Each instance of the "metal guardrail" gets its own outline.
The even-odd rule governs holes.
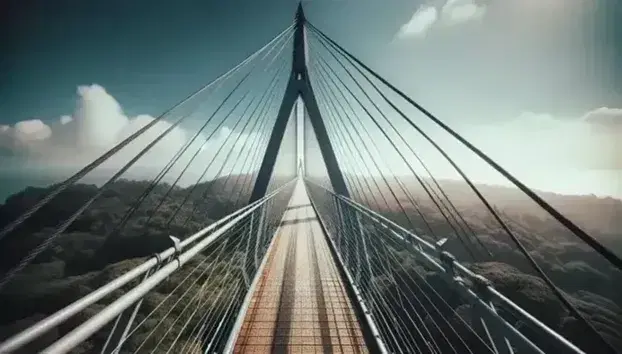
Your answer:
[[[473,272],[459,262],[448,252],[416,235],[376,212],[371,210],[351,199],[337,194],[309,180],[304,180],[309,184],[327,194],[335,206],[335,210],[340,214],[354,213],[358,217],[366,218],[386,230],[388,234],[409,247],[415,257],[431,269],[437,271],[449,285],[471,304],[472,314],[481,320],[492,349],[497,353],[514,353],[514,346],[520,353],[546,353],[535,344],[515,327],[498,314],[494,304],[503,304],[513,309],[523,322],[548,335],[556,344],[572,353],[584,354],[584,352],[568,340],[513,302],[494,288],[486,278]],[[339,215],[343,219],[346,215]],[[347,279],[350,283],[353,279]]]
[[[15,335],[0,343],[0,353],[11,353],[21,348],[62,324],[74,316],[142,275],[144,279],[135,287],[76,328],[71,331],[48,347],[41,353],[66,353],[119,316],[122,312],[141,300],[147,293],[158,285],[170,275],[225,234],[234,227],[242,220],[265,206],[277,195],[290,187],[296,180],[292,180],[265,197],[217,221],[180,242],[176,242],[173,246],[151,257],[143,263],[80,299]],[[195,244],[186,250],[191,244]]]
[[[229,215],[150,258],[142,264],[0,344],[0,353],[9,353],[25,346],[110,294],[142,276],[142,282],[42,351],[42,353],[66,353],[119,317],[126,310],[130,308],[164,280],[250,215],[264,215],[261,210],[274,197],[296,181],[291,181],[276,191],[256,202]],[[493,287],[487,279],[471,271],[442,248],[423,239],[383,216],[348,198],[336,194],[310,181],[305,181],[326,193],[337,212],[336,217],[342,220],[350,214],[370,221],[383,229],[396,240],[408,246],[417,259],[436,271],[465,299],[471,304],[472,314],[482,321],[491,348],[497,353],[514,353],[514,348],[524,353],[544,353],[544,351],[497,313],[494,304],[503,304],[513,309],[520,319],[547,335],[570,352],[584,354],[576,346],[517,305]],[[347,281],[355,290],[356,299],[365,310],[368,306],[360,295],[361,290],[354,284],[356,276],[346,266],[332,239],[330,245],[338,256],[338,262],[345,271]],[[241,322],[239,313],[226,344],[226,349],[231,349],[232,335]],[[262,259],[253,278],[254,285],[266,259]],[[244,294],[241,309],[248,303],[251,286]],[[374,335],[383,350],[387,351],[377,329]],[[376,328],[372,318],[365,318],[372,329]],[[125,340],[126,330],[120,344]],[[313,194],[309,193],[314,205]],[[323,225],[322,215],[318,215]]]
[[[346,266],[344,260],[338,250],[332,237],[327,237],[328,244],[335,258],[336,264],[342,272],[346,282],[351,291],[351,298],[354,304],[359,306],[360,312],[360,320],[365,322],[363,328],[364,330],[366,326],[369,331],[366,338],[368,345],[372,344],[379,354],[390,353],[382,339],[381,335],[375,322],[371,315],[369,310],[364,300],[361,296],[361,291],[355,283],[353,276]],[[328,231],[325,220],[319,211],[317,206],[310,196],[311,203],[316,213],[321,226],[324,233],[328,236]]]
[[[272,237],[269,245],[262,259],[257,268],[255,275],[252,280],[235,321],[222,353],[233,353],[236,341],[244,323],[245,316],[251,304],[251,300],[264,271],[270,253],[275,245],[276,237],[276,233]],[[257,230],[261,230],[260,226]]]

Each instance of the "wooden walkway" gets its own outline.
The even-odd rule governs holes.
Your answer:
[[[294,191],[263,272],[257,285],[234,349],[234,353],[367,353],[361,331],[319,223],[302,183],[298,183]]]

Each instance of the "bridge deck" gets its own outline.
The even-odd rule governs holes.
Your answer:
[[[294,191],[263,272],[254,293],[235,346],[234,353],[367,353],[361,331],[319,223],[302,183],[298,183]]]

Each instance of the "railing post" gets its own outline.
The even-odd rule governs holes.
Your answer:
[[[352,223],[351,212],[350,208],[345,207],[341,205],[342,202],[337,195],[336,199],[340,206],[340,214],[343,221],[342,229],[340,230],[342,233],[342,238],[345,237],[345,241],[343,241],[346,245],[345,249],[348,250],[347,256],[345,259],[354,279],[355,284],[359,285],[359,277],[360,277],[358,269],[358,255],[356,254],[358,250],[358,240],[354,239],[350,239],[350,237],[356,237],[355,233],[352,232],[348,233],[345,231],[352,228]],[[349,241],[354,246],[354,250],[352,250],[347,247]],[[352,255],[353,251],[355,254],[356,260],[352,260]]]
[[[340,252],[341,250],[341,242],[343,230],[345,227],[344,217],[340,203],[338,198],[334,195],[332,195],[333,202],[334,202],[337,215],[338,223],[338,225],[336,225],[336,235],[335,244],[339,249]]]
[[[355,245],[356,245],[356,271],[355,278],[360,284],[362,260],[361,262],[362,252],[361,241],[364,237],[363,229],[360,220],[359,216],[355,211],[349,210],[348,214],[356,214],[350,216],[354,216],[355,221],[358,231],[355,235],[356,239]]]
[[[266,207],[262,207],[259,216],[257,231],[256,243],[254,253],[254,257],[255,269],[258,269],[261,261],[258,256],[259,247],[261,246],[261,240],[263,239],[264,229],[264,223],[266,211]]]
[[[143,301],[142,297],[136,304],[130,316],[127,320],[126,324],[119,338],[117,345],[112,349],[111,354],[117,354],[120,350],[128,336],[130,329]],[[125,312],[123,312],[118,315],[112,328],[109,334],[106,342],[102,348],[101,354],[105,353],[109,343],[113,340],[117,332],[117,328],[123,317]],[[157,264],[155,267],[147,271],[144,276],[141,282],[143,282],[152,274],[157,271],[162,263],[162,261],[156,253]]]
[[[491,348],[497,354],[513,354],[511,347],[501,332],[503,330],[495,326],[488,326],[486,322],[490,322],[490,313],[482,309],[479,304],[473,302],[471,305],[472,324],[476,332],[478,327],[482,329],[485,333]],[[457,275],[454,263],[455,259],[453,255],[439,247],[438,257],[445,269],[445,276],[449,282],[460,283],[466,282],[463,278]],[[494,309],[490,297],[486,297],[487,287],[489,285],[488,280],[481,276],[477,276],[473,279],[476,290],[476,295],[480,297],[483,301]]]
[[[361,276],[362,260],[363,252],[368,257],[364,241],[365,235],[365,231],[361,222],[360,216],[356,210],[352,210],[352,208],[346,208],[347,219],[350,223],[345,227],[351,228],[357,231],[350,233],[357,239],[353,241],[355,248],[356,266],[356,270],[354,274],[354,279],[357,284],[359,284]],[[369,274],[372,274],[371,269],[370,270]],[[361,250],[364,249],[365,251]]]
[[[339,250],[343,257],[347,267],[351,269],[354,282],[358,285],[360,282],[360,246],[357,233],[356,232],[346,233],[346,230],[353,228],[354,221],[352,219],[352,211],[348,208],[341,205],[342,202],[337,195],[334,197],[338,206],[338,213],[340,220],[339,239],[337,244],[340,249]],[[350,240],[354,247],[354,249],[349,249],[346,242],[350,239],[349,234],[355,239]],[[346,243],[347,254],[343,254],[343,243]],[[351,257],[357,258],[355,260]]]
[[[505,336],[502,327],[493,325],[488,327],[488,323],[493,323],[492,315],[490,312],[483,309],[481,304],[472,304],[471,308],[473,320],[478,320],[480,325],[489,341],[493,350],[498,354],[513,354],[514,351],[511,345]],[[495,314],[494,316],[500,316],[496,311],[493,303],[491,299],[491,295],[488,289],[491,285],[489,280],[480,275],[474,275],[471,280],[473,281],[473,287],[475,292],[485,304],[489,306]]]
[[[362,241],[363,248],[363,252],[365,256],[365,261],[368,272],[370,275],[374,273],[371,267],[371,262],[366,241],[366,234],[361,221],[361,217],[358,211],[354,210],[354,213],[356,213],[357,221],[360,230]]]
[[[247,237],[246,248],[242,264],[242,269],[244,281],[247,288],[250,286],[250,281],[248,273],[247,264],[250,246],[251,242],[251,238],[253,234],[253,229],[254,215],[256,211],[249,215],[250,219],[249,228],[249,230],[246,236]]]

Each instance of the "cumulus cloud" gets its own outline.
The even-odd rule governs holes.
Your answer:
[[[550,171],[557,169],[602,170],[622,170],[622,113],[622,109],[601,107],[590,111],[579,117],[558,117],[548,114],[525,112],[516,118],[505,123],[492,125],[472,132],[473,139],[493,155],[500,159],[506,160],[506,164],[543,169]]]
[[[434,24],[438,18],[438,12],[436,8],[432,6],[427,6],[423,5],[413,15],[409,21],[403,25],[401,27],[398,33],[398,37],[401,38],[412,36],[424,36]]]
[[[595,194],[622,197],[622,134],[620,109],[600,108],[575,117],[561,117],[545,113],[525,112],[511,119],[498,120],[494,123],[477,125],[473,124],[453,127],[466,139],[531,188],[565,194]],[[361,173],[360,166],[369,166],[367,173],[378,175],[377,167],[386,175],[393,173],[412,177],[410,170],[386,139],[368,122],[372,137],[363,134],[364,141],[354,144],[370,148],[361,150],[362,158],[355,153],[356,160],[365,159],[364,163],[343,159],[346,172]],[[512,184],[454,138],[437,127],[422,122],[420,126],[461,168],[474,182],[508,186]],[[437,178],[456,180],[462,179],[434,147],[419,136],[414,130],[405,125],[398,128],[418,155]],[[392,136],[397,147],[414,169],[423,176],[428,176],[408,147],[387,127],[388,134]],[[371,161],[370,154],[375,162]]]
[[[419,7],[408,22],[401,26],[397,34],[397,38],[416,37],[423,37],[434,27],[438,25],[451,26],[460,24],[482,18],[486,12],[486,6],[477,4],[474,0],[449,0],[441,7],[440,12],[436,7],[429,5],[424,5]]]
[[[622,109],[598,108],[578,117],[557,117],[549,114],[526,112],[509,121],[485,126],[476,126],[464,131],[464,136],[475,145],[528,185],[534,188],[562,193],[574,193],[622,196],[622,124]],[[469,169],[472,175],[481,177],[486,182],[503,184],[502,178],[484,165],[479,159],[455,146],[453,150],[459,161]]]
[[[40,120],[37,119],[33,120],[22,121],[17,123],[14,128],[14,136],[16,140],[26,143],[30,141],[37,141],[46,139],[51,136],[51,129],[45,124]]]
[[[132,117],[126,115],[117,101],[100,85],[79,86],[77,91],[78,97],[75,110],[71,116],[65,115],[48,124],[38,119],[19,121],[12,126],[0,124],[0,147],[5,155],[13,156],[13,159],[4,159],[3,165],[8,166],[8,161],[18,161],[14,168],[63,169],[67,172],[75,171],[87,164],[115,145],[153,121],[154,117],[145,114]],[[145,154],[128,172],[132,178],[136,177],[155,176],[161,169],[181,148],[186,146],[196,132],[175,127]],[[257,138],[256,134],[235,135],[230,128],[224,126],[206,142],[207,136],[201,133],[187,149],[170,173],[174,175],[182,170],[196,151],[203,146],[197,161],[208,161],[213,158],[217,149],[224,144],[227,137],[232,136],[231,141],[237,137],[237,145],[228,148],[240,150],[245,141]],[[171,123],[161,120],[100,166],[100,171],[115,171],[125,164],[162,133],[172,127]],[[206,165],[194,163],[186,172],[182,183],[194,183]],[[215,160],[215,166],[224,163],[223,156],[219,155]]]
[[[25,155],[28,162],[43,162],[66,165],[79,165],[91,160],[130,134],[154,119],[149,116],[127,117],[116,100],[100,85],[78,86],[78,98],[73,116],[64,115],[56,122],[46,123],[38,119],[20,121],[11,126],[4,126],[0,131],[0,141],[5,148],[9,148],[15,155]],[[179,145],[183,143],[184,135],[179,129],[171,134],[176,141],[167,141],[171,145]],[[168,123],[160,121],[152,131],[162,131]],[[144,142],[133,143],[132,150],[145,145]]]
[[[585,157],[585,162],[587,167],[597,169],[613,169],[622,170],[622,109],[602,107],[585,114],[581,120],[589,126],[589,133],[593,138],[595,146],[601,146],[598,152]]]
[[[65,124],[69,123],[74,119],[70,116],[64,115],[66,116],[61,116],[60,121],[60,123],[64,125]]]
[[[598,129],[611,130],[618,132],[622,132],[622,109],[602,107],[587,113],[584,115],[583,120],[590,124]]]
[[[80,96],[74,116],[77,131],[79,132],[76,136],[76,142],[78,146],[89,147],[109,146],[118,140],[118,136],[123,129],[128,125],[129,119],[124,114],[119,104],[112,96],[108,94],[104,88],[98,85],[82,86],[78,88],[78,95]]]
[[[482,5],[477,5],[473,0],[448,0],[446,4],[443,7],[441,12],[443,21],[448,24],[459,24],[464,22],[481,18],[486,13],[486,7]]]
[[[29,150],[33,145],[50,137],[52,133],[51,128],[39,119],[33,119],[18,122],[13,127],[6,125],[0,126],[0,147],[7,148],[13,150]]]

